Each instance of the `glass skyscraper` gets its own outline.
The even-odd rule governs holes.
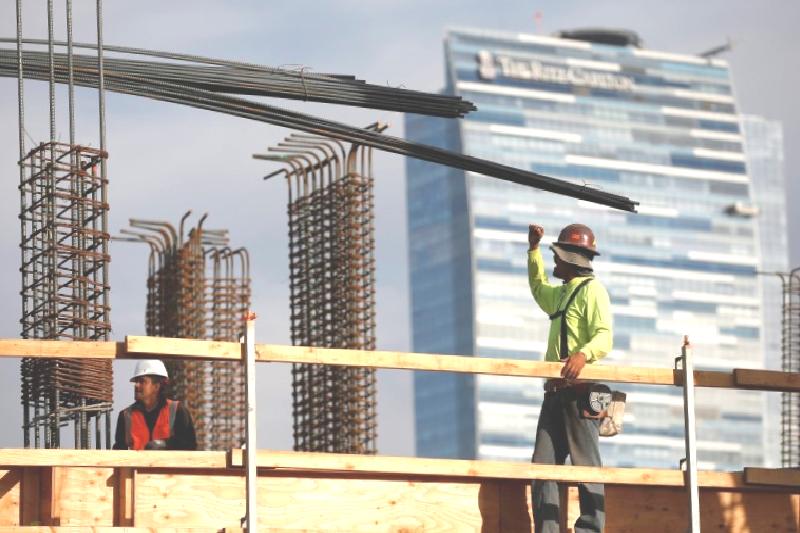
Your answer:
[[[763,298],[763,327],[762,332],[765,367],[774,370],[781,370],[782,348],[782,321],[783,293],[781,281],[776,273],[787,273],[790,269],[788,258],[788,237],[786,213],[786,185],[783,167],[783,130],[779,122],[750,115],[742,115],[741,125],[746,147],[748,173],[751,179],[753,200],[756,207],[761,251],[761,287]],[[768,393],[767,398],[767,415],[765,419],[765,466],[781,467],[780,454],[780,393]]]
[[[563,226],[577,221],[593,227],[601,255],[595,261],[595,272],[610,291],[614,317],[614,350],[600,364],[671,367],[686,334],[694,346],[695,365],[701,369],[763,368],[759,240],[742,134],[728,67],[724,61],[643,49],[632,34],[594,32],[565,38],[471,30],[450,30],[445,38],[447,93],[461,95],[479,107],[460,122],[407,115],[406,137],[620,194],[641,202],[638,213],[628,213],[414,160],[407,161],[407,198],[413,351],[542,360],[550,321],[534,302],[526,282],[527,225],[534,222],[545,227],[544,252]],[[542,380],[418,372],[415,378],[416,439],[418,456],[519,460],[530,460],[542,393]],[[604,463],[613,466],[677,467],[684,454],[682,396],[678,387],[618,385],[629,397],[624,434],[600,440]],[[733,469],[762,464],[764,400],[760,393],[706,388],[696,391],[699,468]]]

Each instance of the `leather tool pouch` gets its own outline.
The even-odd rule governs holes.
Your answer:
[[[612,391],[606,384],[588,383],[578,387],[578,408],[582,418],[600,420],[599,433],[603,437],[614,436],[622,431],[626,398],[626,394],[619,391]]]

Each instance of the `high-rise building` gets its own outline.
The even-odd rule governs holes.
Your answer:
[[[782,348],[783,290],[779,274],[789,272],[787,223],[786,214],[786,184],[783,166],[783,130],[780,122],[751,115],[742,115],[741,124],[745,142],[748,173],[751,179],[753,201],[757,211],[758,230],[761,254],[760,278],[763,301],[763,321],[762,336],[765,367],[774,370],[782,370]],[[765,418],[765,467],[781,467],[780,441],[781,433],[780,421],[781,393],[768,393],[767,398],[767,414]]]
[[[696,366],[703,369],[762,368],[758,235],[741,131],[728,66],[723,60],[646,50],[632,32],[601,31],[564,32],[558,37],[452,29],[445,38],[446,93],[459,95],[475,103],[479,109],[456,123],[408,115],[405,134],[410,138],[624,195],[641,202],[638,213],[628,213],[414,160],[407,162],[407,193],[413,346],[414,351],[541,360],[545,351],[549,320],[535,305],[526,283],[527,224],[536,222],[545,228],[544,252],[563,226],[576,221],[593,227],[601,254],[595,261],[595,270],[610,292],[614,316],[614,349],[601,364],[671,367],[684,335],[690,335]],[[529,460],[543,391],[540,379],[418,373],[414,382],[418,456]],[[620,385],[629,394],[625,433],[600,441],[605,465],[676,467],[684,454],[682,397],[677,387]],[[706,388],[696,391],[699,468],[733,468],[762,464],[762,433],[765,401],[760,393]]]

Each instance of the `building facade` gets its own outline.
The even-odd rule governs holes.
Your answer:
[[[586,34],[578,39],[454,29],[445,36],[446,91],[474,102],[479,109],[458,122],[408,115],[406,137],[623,195],[640,202],[639,213],[628,213],[414,160],[407,161],[407,197],[413,350],[421,352],[542,360],[550,321],[535,305],[526,283],[527,224],[536,223],[545,227],[544,251],[563,226],[576,221],[593,227],[601,254],[595,261],[595,270],[610,292],[614,316],[614,349],[603,364],[671,367],[685,334],[693,344],[696,366],[703,369],[762,368],[761,291],[756,273],[759,266],[759,241],[741,130],[729,71],[725,61],[642,49],[631,35],[614,35],[611,41]],[[417,373],[415,382],[417,456],[530,460],[543,391],[540,379]],[[629,396],[625,433],[600,442],[606,465],[676,467],[684,454],[682,396],[678,388],[620,385]],[[762,430],[765,411],[762,393],[698,389],[697,423],[699,468],[739,468],[762,463]]]
[[[751,179],[753,200],[755,206],[761,252],[760,279],[763,301],[763,324],[762,335],[765,368],[776,370],[782,370],[782,347],[783,287],[778,273],[787,273],[790,269],[788,257],[788,232],[786,210],[786,196],[787,192],[783,161],[783,130],[780,122],[751,115],[742,115],[741,126],[745,141],[748,173]],[[781,467],[780,439],[781,428],[780,423],[781,393],[768,393],[767,398],[767,415],[765,419],[765,467]]]

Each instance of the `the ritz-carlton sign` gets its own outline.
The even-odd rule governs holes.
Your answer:
[[[498,73],[504,77],[508,78],[565,84],[620,91],[631,91],[635,88],[633,79],[607,72],[591,71],[580,68],[545,65],[538,61],[517,59],[502,55],[496,55],[488,51],[480,51],[477,55],[479,76],[483,79],[495,79]]]

